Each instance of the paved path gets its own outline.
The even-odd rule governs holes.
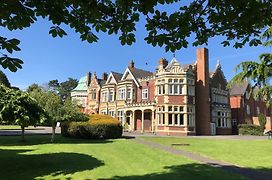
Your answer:
[[[50,127],[46,127],[41,126],[37,127],[29,127],[29,129],[26,129],[25,132],[26,135],[35,134],[51,134],[52,132],[52,128]],[[7,130],[0,130],[0,135],[3,136],[17,135],[21,135],[21,130],[11,130],[5,129]],[[56,134],[60,134],[60,128],[56,128]]]
[[[249,140],[259,140],[266,139],[269,137],[265,136],[250,136],[232,135],[224,135],[206,136],[173,136],[161,135],[157,135],[152,133],[148,133],[132,132],[125,132],[124,131],[123,136],[134,137],[170,137],[187,138],[195,138],[218,139],[226,139]]]
[[[240,174],[250,179],[255,180],[272,180],[272,174],[267,172],[260,171],[247,168],[240,167],[236,165],[218,160],[217,160],[202,156],[198,154],[182,150],[178,150],[171,147],[152,142],[143,140],[143,139],[138,138],[134,138],[133,140],[139,143],[146,145],[150,147],[159,149],[176,155],[180,155],[199,162],[205,164],[215,167],[230,171],[236,173]]]

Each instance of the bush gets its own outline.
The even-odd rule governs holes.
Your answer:
[[[122,127],[119,121],[116,119],[109,116],[103,115],[90,115],[90,120],[86,122],[63,122],[61,126],[61,132],[63,136],[70,137],[75,137],[89,139],[109,139],[118,138],[122,136]]]
[[[263,128],[261,126],[250,124],[241,124],[238,126],[239,130],[239,135],[256,135],[260,136],[263,135]]]
[[[265,118],[264,114],[260,113],[258,117],[260,126],[263,130],[265,129],[266,121],[266,116]]]

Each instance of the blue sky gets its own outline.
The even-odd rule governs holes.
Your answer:
[[[146,35],[143,24],[137,25],[136,43],[131,46],[122,46],[119,41],[117,36],[109,36],[106,34],[99,34],[100,40],[96,43],[91,44],[81,41],[78,34],[74,33],[72,29],[65,29],[69,36],[62,38],[52,38],[48,32],[51,25],[47,20],[40,20],[27,29],[15,31],[10,31],[0,28],[1,36],[11,38],[15,37],[21,40],[20,48],[23,50],[15,53],[11,56],[20,58],[24,60],[23,69],[19,70],[15,73],[4,70],[0,67],[8,77],[12,85],[24,89],[28,86],[33,83],[43,84],[53,79],[57,79],[63,81],[70,77],[78,79],[83,76],[88,72],[96,72],[99,77],[104,72],[116,71],[123,72],[127,66],[129,61],[133,59],[136,67],[152,71],[156,68],[158,59],[163,57],[170,61],[173,57],[173,53],[164,51],[164,48],[150,46],[143,40]],[[272,51],[268,48],[258,47],[250,47],[246,46],[241,49],[236,49],[232,47],[223,47],[220,43],[223,37],[217,37],[210,40],[207,46],[199,46],[209,48],[210,66],[210,70],[214,70],[217,60],[221,60],[220,61],[226,77],[229,81],[234,75],[234,68],[239,62],[247,60],[257,60],[260,53]],[[176,52],[176,59],[182,64],[195,63],[196,54],[196,47],[189,46],[189,48],[180,50]]]

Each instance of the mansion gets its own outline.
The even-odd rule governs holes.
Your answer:
[[[84,112],[88,114],[106,114],[118,118],[126,130],[130,131],[149,132],[166,135],[202,135],[231,134],[232,130],[231,113],[229,92],[226,88],[227,83],[219,62],[213,72],[209,72],[209,62],[208,49],[202,48],[196,50],[196,61],[192,64],[183,64],[174,58],[169,62],[163,58],[159,59],[155,72],[151,72],[137,68],[132,60],[126,69],[123,73],[114,72],[104,73],[100,79],[96,74],[87,73],[87,75],[81,78],[77,86],[71,93],[72,99],[78,102],[82,107]]]

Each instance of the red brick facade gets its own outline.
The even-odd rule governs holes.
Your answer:
[[[233,123],[234,121],[235,129],[235,133],[239,133],[237,131],[237,125],[240,124],[258,124],[258,117],[261,112],[267,119],[267,125],[266,129],[270,130],[272,128],[271,125],[271,107],[266,107],[266,102],[260,99],[260,98],[256,99],[254,98],[252,93],[250,93],[251,85],[247,82],[242,83],[244,84],[235,84],[233,88],[231,91],[230,101],[231,109],[231,116]],[[240,91],[238,91],[232,90],[235,88],[240,88]]]
[[[209,62],[208,49],[201,48],[196,51],[196,63],[188,65],[184,65],[174,58],[170,63],[163,58],[159,60],[159,64],[155,72],[149,72],[135,67],[135,64],[132,60],[124,73],[111,72],[109,75],[103,73],[103,78],[99,79],[95,76],[91,77],[91,81],[88,85],[88,104],[89,112],[105,114],[118,118],[129,131],[152,132],[157,134],[178,135],[200,135],[223,134],[231,134],[230,118],[228,112],[230,112],[229,100],[222,102],[218,100],[229,96],[226,90],[226,81],[219,65],[215,72],[211,75],[209,71]],[[96,93],[95,100],[93,93]]]

